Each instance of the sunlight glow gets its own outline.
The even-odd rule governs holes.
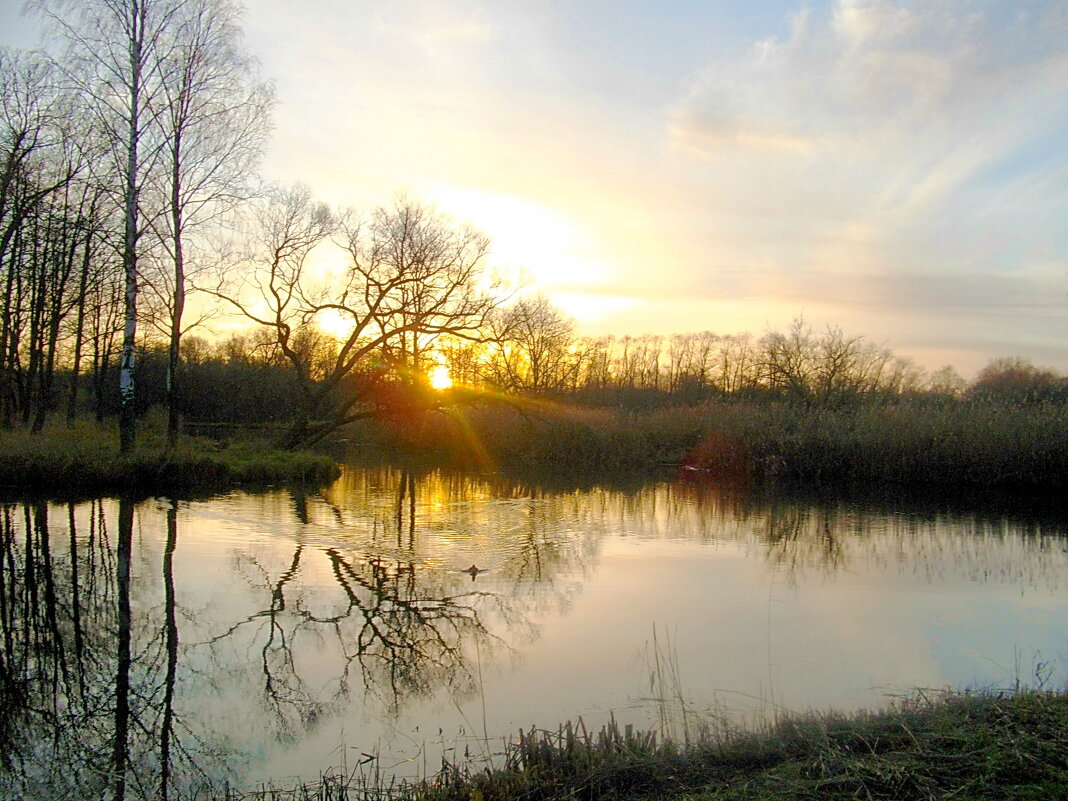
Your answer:
[[[422,191],[447,213],[469,222],[491,237],[495,267],[518,269],[523,274],[523,282],[535,289],[551,291],[560,287],[582,287],[606,280],[615,267],[607,261],[589,232],[565,212],[526,197],[446,184],[428,184]]]
[[[354,326],[351,319],[334,310],[327,310],[319,314],[316,319],[316,323],[319,329],[328,335],[342,342],[348,339],[353,332]]]
[[[450,388],[453,382],[446,365],[441,364],[433,368],[428,374],[431,387],[436,390],[444,390]]]

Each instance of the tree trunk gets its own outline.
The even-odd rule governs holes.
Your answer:
[[[142,89],[141,85],[142,50],[146,10],[142,2],[133,12],[134,26],[129,42],[130,88],[124,202],[124,237],[123,260],[125,286],[124,299],[124,327],[119,379],[120,401],[119,424],[120,452],[125,454],[131,452],[136,441],[135,396],[135,342],[136,338],[138,281],[137,268],[139,177],[138,149],[140,132],[139,117]]]
[[[306,413],[299,413],[294,418],[288,431],[279,443],[281,448],[287,450],[293,450],[303,443],[308,438],[308,430],[309,418]]]
[[[91,229],[86,233],[77,300],[77,308],[75,338],[66,421],[69,426],[73,424],[77,413],[77,407],[81,359],[84,336],[85,309],[91,254],[91,240],[92,236]]]
[[[180,190],[181,183],[180,160],[179,155],[181,144],[180,134],[176,134],[173,163],[171,209],[172,215],[174,250],[174,294],[171,318],[167,376],[167,396],[168,416],[167,439],[168,447],[175,447],[179,434],[179,418],[178,399],[180,355],[181,325],[186,296],[182,229],[183,223]]]

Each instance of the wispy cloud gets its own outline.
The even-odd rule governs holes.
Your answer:
[[[1063,108],[1068,77],[1068,7],[1060,3],[978,3],[961,0],[905,4],[894,0],[840,0],[821,18],[805,9],[792,16],[789,37],[756,41],[743,61],[713,63],[695,80],[688,95],[676,110],[672,132],[698,148],[741,146],[754,149],[789,141],[840,160],[844,156],[875,156],[921,144],[920,158],[935,148],[948,148],[974,132],[1013,130],[1010,136],[997,142],[1003,148],[1041,127],[1050,115],[1048,107],[1036,118],[1019,118],[1019,112],[1035,110],[1036,104],[1051,102]]]
[[[907,309],[926,308],[949,315],[927,323],[932,330],[953,325],[952,317],[1011,305],[1022,311],[1065,295],[1063,220],[1068,216],[1068,60],[1068,6],[1061,2],[902,2],[898,0],[839,0],[821,12],[802,8],[790,18],[787,34],[753,43],[742,59],[715,61],[699,73],[671,112],[666,128],[682,162],[690,164],[692,193],[729,212],[735,222],[721,229],[719,240],[738,271],[752,270],[751,287],[767,291],[842,308],[845,317],[861,308],[884,307],[888,318]],[[1024,333],[1005,331],[1006,344],[1022,345]]]

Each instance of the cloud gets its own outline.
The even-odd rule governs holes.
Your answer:
[[[805,198],[838,198],[831,211],[840,219],[865,213],[881,215],[881,226],[933,212],[995,165],[1012,158],[1036,140],[1068,128],[1068,7],[1062,5],[974,3],[957,0],[929,3],[904,3],[893,0],[839,0],[822,19],[805,10],[794,15],[788,37],[756,42],[743,60],[707,67],[673,113],[669,131],[675,143],[717,165],[727,161],[779,185],[786,204]],[[1034,174],[1068,163],[1064,151],[1035,167]]]
[[[1068,4],[1025,0],[816,0],[787,17],[783,33],[733,45],[725,33],[711,45],[738,57],[695,61],[706,38],[690,6],[666,4],[673,26],[642,25],[622,46],[619,27],[594,12],[565,15],[558,4],[488,4],[474,0],[407,0],[387,5],[326,0],[298,16],[283,0],[259,0],[257,43],[275,69],[284,111],[269,166],[276,177],[309,179],[326,200],[359,205],[383,201],[398,187],[424,191],[455,214],[470,219],[494,237],[499,258],[530,273],[536,284],[584,321],[617,333],[713,328],[722,332],[782,327],[797,313],[881,340],[958,343],[960,332],[1000,338],[1019,353],[1064,333],[1055,309],[1068,292],[1068,148]],[[590,65],[611,52],[619,56],[602,69]]]
[[[1014,4],[1005,12],[1005,4],[952,1],[907,4],[895,0],[839,0],[822,19],[805,9],[792,16],[789,36],[755,42],[744,59],[730,63],[714,63],[700,74],[674,116],[672,133],[697,149],[731,145],[762,149],[819,150],[837,155],[879,153],[881,149],[934,137],[943,145],[967,132],[1004,121],[1004,114],[1032,108],[1037,101],[1061,101],[1068,79],[1065,43],[1068,38],[1068,13],[1062,5]],[[1028,126],[1017,119],[1015,129],[1026,136]]]
[[[1063,302],[1068,282],[1062,269],[1068,240],[1062,232],[1068,205],[1068,9],[1064,2],[838,0],[821,13],[804,9],[790,17],[787,34],[753,42],[742,58],[707,64],[672,110],[666,129],[694,197],[719,210],[714,238],[722,257],[694,264],[694,271],[707,273],[706,287],[722,287],[719,274],[733,272],[736,288],[771,298],[841,308],[844,319],[863,307],[886,320],[927,312],[961,317],[1044,311]],[[1010,340],[1020,333],[1000,327],[1001,335]]]

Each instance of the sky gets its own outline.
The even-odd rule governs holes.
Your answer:
[[[528,289],[545,293],[589,334],[753,333],[785,329],[799,314],[818,331],[830,324],[884,345],[930,369],[951,363],[968,378],[992,357],[1022,355],[1041,365],[1068,372],[1068,2],[855,0],[741,3],[724,0],[396,0],[246,0],[245,45],[277,88],[278,106],[262,172],[271,180],[305,183],[327,203],[364,208],[389,202],[398,191],[421,199],[491,235],[494,263],[523,277]],[[34,45],[37,33],[20,14],[21,0],[0,0],[0,44]]]

